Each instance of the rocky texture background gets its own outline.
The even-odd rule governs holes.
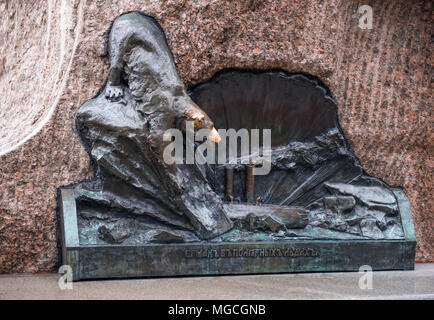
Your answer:
[[[328,86],[338,105],[340,125],[367,173],[382,179],[391,185],[403,187],[410,200],[418,241],[416,260],[420,262],[434,261],[434,225],[432,190],[433,182],[432,81],[433,59],[430,51],[432,32],[432,1],[379,1],[318,0],[308,1],[243,0],[239,1],[203,0],[181,0],[139,1],[135,0],[95,1],[78,0],[25,2],[0,0],[0,11],[5,14],[0,25],[0,178],[0,272],[38,272],[55,270],[58,262],[56,242],[56,193],[60,186],[74,183],[91,175],[89,159],[74,129],[74,115],[79,107],[98,92],[107,77],[108,59],[104,55],[104,36],[111,21],[121,13],[132,10],[141,10],[155,17],[163,27],[174,56],[179,75],[188,87],[210,78],[216,71],[226,68],[266,69],[278,68],[291,72],[302,72],[317,76]],[[358,7],[364,4],[373,6],[373,30],[361,30],[358,26]]]

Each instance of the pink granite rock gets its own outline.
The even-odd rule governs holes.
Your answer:
[[[295,1],[251,0],[234,1],[208,0],[164,0],[148,2],[134,0],[98,1],[73,0],[65,2],[52,0],[34,3],[0,2],[0,11],[5,13],[0,26],[0,76],[0,218],[0,272],[38,272],[55,270],[59,259],[56,241],[56,197],[58,188],[91,176],[89,159],[74,129],[74,115],[80,105],[95,95],[104,83],[108,69],[108,59],[104,55],[104,36],[112,20],[121,13],[133,10],[141,10],[157,19],[164,29],[180,75],[187,87],[206,80],[223,68],[265,69],[278,68],[291,72],[301,72],[317,76],[328,86],[338,104],[340,123],[347,138],[368,174],[381,178],[392,186],[402,186],[410,200],[418,239],[417,262],[434,261],[434,225],[432,190],[433,183],[432,82],[433,59],[431,53],[432,22],[430,1],[356,1],[334,0]],[[373,8],[373,30],[363,30],[358,27],[358,6],[369,3]]]

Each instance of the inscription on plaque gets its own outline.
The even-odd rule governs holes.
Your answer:
[[[213,249],[209,248],[193,249],[187,249],[183,252],[186,258],[206,258],[210,259],[217,258],[232,258],[241,257],[250,258],[273,257],[315,257],[319,256],[319,252],[315,249],[311,248],[291,248],[287,247],[275,248],[252,249],[240,247],[241,248],[225,249]]]

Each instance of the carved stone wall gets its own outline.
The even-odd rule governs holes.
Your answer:
[[[75,183],[91,175],[89,159],[74,129],[74,115],[78,108],[97,93],[107,77],[108,59],[104,55],[104,36],[112,20],[121,13],[133,10],[141,10],[157,19],[164,29],[180,75],[187,87],[206,80],[223,68],[265,69],[278,68],[291,72],[303,72],[320,78],[329,88],[338,105],[340,125],[367,173],[382,179],[390,185],[403,187],[410,200],[418,239],[416,260],[420,262],[434,261],[434,222],[432,192],[433,183],[432,80],[433,61],[430,52],[432,32],[431,1],[348,1],[344,0],[314,1],[277,1],[165,0],[148,2],[125,0],[110,1],[50,0],[32,5],[0,0],[0,9],[6,15],[0,24],[0,72],[0,207],[0,272],[38,272],[55,270],[58,262],[56,239],[56,197],[59,186]],[[358,6],[365,4],[373,6],[373,30],[361,30],[358,26]]]

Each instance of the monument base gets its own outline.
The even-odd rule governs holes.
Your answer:
[[[190,276],[244,274],[350,271],[358,271],[361,266],[369,266],[374,270],[414,270],[414,264],[416,240],[408,200],[401,189],[393,189],[399,203],[399,210],[405,238],[398,240],[299,240],[265,242],[225,242],[215,243],[211,242],[133,245],[80,245],[77,222],[77,213],[73,189],[62,189],[61,192],[62,264],[72,266],[74,281],[93,279],[151,277],[168,276]]]

